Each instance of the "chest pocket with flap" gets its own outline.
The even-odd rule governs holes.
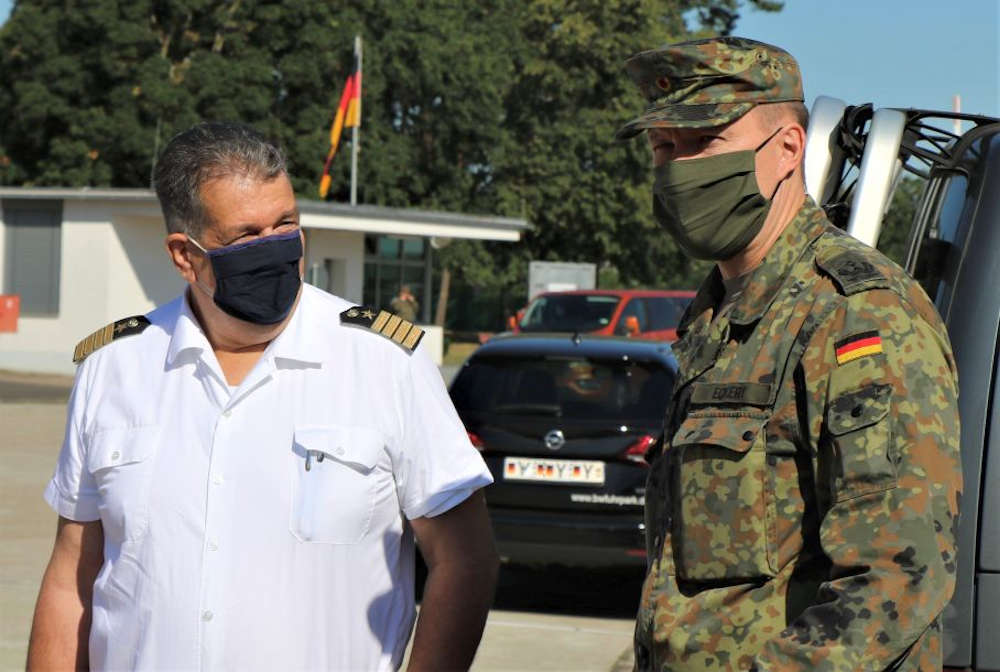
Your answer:
[[[160,429],[158,425],[141,426],[98,430],[92,435],[87,455],[87,469],[94,478],[100,498],[99,505],[104,534],[114,542],[137,541],[146,534],[149,524],[151,482],[155,450],[159,439]]]
[[[673,436],[671,447],[676,456],[675,489],[675,512],[672,529],[672,542],[678,577],[690,580],[738,580],[774,576],[775,569],[772,564],[775,543],[770,534],[768,484],[764,431],[767,415],[758,408],[747,410],[697,412],[685,418]]]
[[[380,434],[372,429],[339,425],[311,426],[295,428],[293,446],[293,474],[290,531],[301,541],[318,543],[353,544],[361,540],[369,530],[377,494],[376,466],[384,452],[384,443]]]

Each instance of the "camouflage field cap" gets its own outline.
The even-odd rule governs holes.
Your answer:
[[[696,128],[717,126],[736,120],[757,104],[803,100],[800,70],[795,60],[789,53],[775,46],[743,38],[721,37],[680,43],[636,54],[625,62],[626,71],[637,85],[648,102],[646,113],[619,129],[615,137],[619,140],[630,138],[651,127],[683,127]]]

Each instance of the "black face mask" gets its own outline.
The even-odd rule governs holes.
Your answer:
[[[188,238],[194,245],[203,251],[210,261],[215,275],[216,286],[213,298],[216,305],[228,314],[238,319],[260,325],[276,324],[286,318],[292,307],[301,285],[299,264],[303,251],[299,230],[291,233],[274,235],[208,251],[192,238]]]

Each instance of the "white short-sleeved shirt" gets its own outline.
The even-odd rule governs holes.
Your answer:
[[[292,319],[239,388],[231,390],[184,296],[148,314],[151,324],[139,335],[122,338],[96,351],[81,365],[70,401],[66,437],[46,499],[61,516],[78,521],[103,521],[105,561],[94,586],[90,652],[92,669],[223,670],[389,670],[400,665],[414,619],[412,532],[404,520],[443,513],[491,481],[487,467],[469,441],[435,366],[419,346],[412,354],[369,330],[340,324],[339,314],[351,304],[306,285]]]

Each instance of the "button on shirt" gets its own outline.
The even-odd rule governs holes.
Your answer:
[[[399,666],[414,620],[412,532],[405,519],[439,515],[492,481],[481,457],[470,444],[435,365],[419,347],[412,354],[369,330],[340,324],[339,314],[351,304],[306,285],[292,319],[239,387],[230,388],[184,296],[148,314],[151,325],[139,335],[123,338],[96,351],[80,367],[69,405],[66,438],[45,498],[61,516],[78,521],[101,520],[105,536],[104,563],[94,586],[90,652],[92,669],[325,669],[388,670]]]

